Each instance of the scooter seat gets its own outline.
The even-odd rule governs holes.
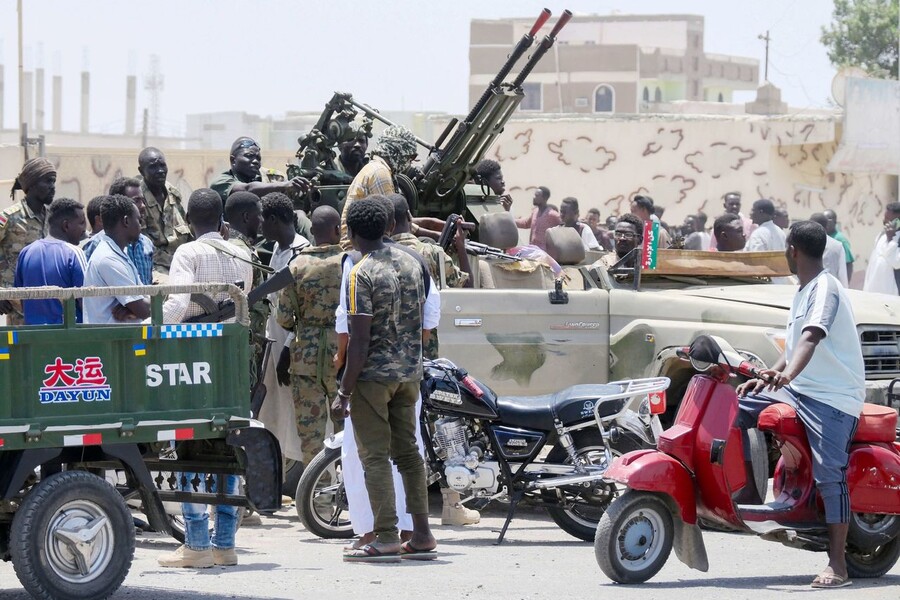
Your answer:
[[[888,407],[866,403],[863,407],[856,432],[853,438],[853,442],[888,443],[895,441],[898,416],[897,411]],[[758,425],[760,430],[769,431],[782,436],[796,436],[805,435],[805,428],[794,408],[786,404],[773,404],[762,411],[759,416]]]

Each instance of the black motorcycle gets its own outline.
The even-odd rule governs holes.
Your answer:
[[[497,397],[492,390],[446,359],[425,362],[425,375],[421,387],[423,403],[420,418],[430,484],[438,481],[462,494],[464,505],[479,510],[495,499],[509,503],[509,510],[497,543],[501,542],[520,502],[526,500],[543,505],[560,528],[579,539],[592,542],[599,519],[618,491],[602,477],[615,456],[654,445],[661,428],[657,414],[664,412],[668,377],[620,381],[606,384],[576,385],[554,394],[531,397]],[[348,538],[353,536],[341,472],[342,433],[326,440],[326,448],[306,467],[296,492],[297,511],[307,530],[322,538]]]

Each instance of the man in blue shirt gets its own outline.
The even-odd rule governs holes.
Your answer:
[[[26,246],[18,256],[15,277],[15,287],[40,287],[44,286],[79,287],[83,285],[86,262],[83,252],[76,246],[87,228],[83,205],[79,202],[68,198],[60,198],[53,201],[48,208],[49,237],[38,240]],[[61,324],[63,320],[63,309],[61,301],[56,299],[23,300],[25,325]],[[80,301],[77,310],[77,321],[82,322]]]
[[[151,285],[153,281],[153,260],[155,247],[151,239],[142,233],[137,241],[129,245],[126,252],[139,271],[141,282],[145,285]],[[131,198],[137,207],[140,215],[142,227],[146,218],[146,205],[140,183],[136,178],[128,178],[120,177],[113,181],[109,191],[110,195],[122,195]],[[95,231],[95,235],[85,242],[82,247],[88,260],[101,240],[102,228],[99,232]],[[92,218],[90,204],[88,210],[88,219]]]
[[[138,271],[135,265],[125,252],[126,248],[138,240],[141,232],[140,215],[137,207],[131,199],[120,195],[114,195],[105,199],[101,206],[101,218],[103,222],[104,233],[89,261],[85,277],[85,286],[107,287],[118,286],[137,286],[142,285]],[[144,319],[150,316],[150,305],[147,297],[138,295],[84,298],[85,322],[94,324],[101,323],[113,323],[138,319]]]

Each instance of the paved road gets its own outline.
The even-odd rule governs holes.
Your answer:
[[[242,528],[238,534],[240,566],[197,571],[160,569],[156,557],[177,547],[175,542],[154,533],[138,537],[134,565],[121,590],[113,597],[118,600],[208,600],[223,598],[238,600],[314,598],[359,598],[367,600],[425,597],[431,600],[470,598],[512,599],[589,598],[695,600],[699,597],[754,600],[784,598],[784,593],[816,594],[808,585],[814,575],[824,564],[824,555],[798,551],[752,537],[704,533],[711,565],[709,574],[689,570],[672,555],[660,574],[643,586],[621,586],[610,583],[596,565],[592,544],[581,542],[562,532],[543,512],[527,509],[513,522],[504,545],[493,545],[503,520],[500,511],[490,511],[478,526],[434,529],[441,545],[441,558],[433,563],[404,562],[396,565],[349,564],[341,562],[342,541],[325,541],[306,533],[291,507],[263,520],[263,526]],[[875,600],[900,598],[900,565],[880,580],[857,580],[852,587],[836,592],[817,592],[830,598]],[[4,600],[26,600],[10,564],[0,565],[0,597]],[[433,506],[440,506],[440,496],[432,498]]]

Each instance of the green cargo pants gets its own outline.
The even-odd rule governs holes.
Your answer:
[[[428,514],[428,505],[424,462],[417,445],[415,434],[418,416],[415,409],[419,391],[418,382],[394,383],[358,381],[350,401],[354,433],[365,476],[365,483],[374,517],[374,531],[380,543],[398,543],[399,539],[394,488],[390,460],[395,464],[404,484],[407,512],[411,514]]]

